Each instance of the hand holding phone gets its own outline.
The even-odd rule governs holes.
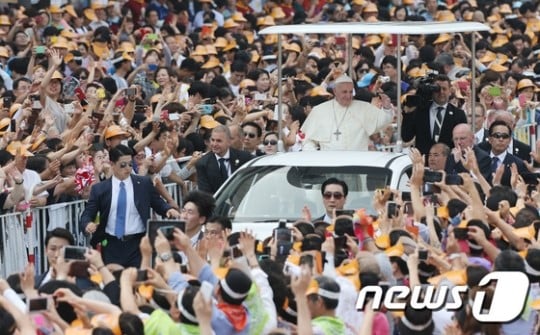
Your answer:
[[[395,217],[399,216],[399,211],[400,207],[397,203],[392,201],[389,201],[388,200],[386,210],[387,208],[387,218],[391,219]]]

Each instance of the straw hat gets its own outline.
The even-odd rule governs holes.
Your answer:
[[[363,8],[362,12],[363,14],[368,13],[378,13],[378,9],[376,5],[373,3],[369,3]]]
[[[18,151],[20,150],[22,155],[26,157],[29,157],[34,156],[28,149],[29,146],[22,143],[23,142],[17,141],[13,141],[6,147],[6,151],[8,151],[11,155],[16,156]]]
[[[200,126],[203,128],[212,129],[220,125],[220,123],[215,120],[212,116],[208,115],[202,115],[200,119]]]
[[[0,15],[0,25],[5,25],[10,26],[11,24],[11,23],[8,16],[6,15]]]
[[[206,54],[206,47],[202,45],[198,44],[195,49],[191,54],[191,56],[205,56]]]
[[[286,16],[282,8],[278,6],[274,6],[276,7],[273,7],[270,15],[275,19],[282,19],[286,17]]]
[[[247,20],[243,15],[242,13],[237,11],[230,17],[236,22],[247,22]]]
[[[119,49],[116,50],[118,51],[128,52],[127,53],[135,52],[135,48],[131,42],[125,41],[121,43]]]
[[[55,5],[51,5],[48,10],[50,14],[60,14],[64,12],[64,9],[59,7],[60,6]]]
[[[126,132],[119,126],[117,125],[112,125],[108,127],[105,132],[105,139],[108,139],[117,136],[122,135],[127,136],[130,134]]]
[[[91,21],[98,21],[97,15],[96,15],[94,10],[90,8],[85,8],[87,9],[84,9],[83,13],[86,18]]]
[[[215,46],[213,44],[209,44],[205,46],[207,54],[210,55],[217,55],[218,53]]]
[[[0,57],[9,58],[9,52],[7,48],[3,46],[0,46]]]
[[[333,95],[324,88],[325,87],[320,86],[316,86],[311,90],[310,95],[311,97],[320,96],[331,96]]]
[[[445,33],[441,34],[440,34],[438,38],[434,41],[433,40],[433,44],[438,44],[445,43],[451,40],[452,38],[453,37],[449,34]]]
[[[447,10],[441,10],[443,11],[438,11],[436,17],[436,21],[451,22],[456,21],[456,19],[454,15],[451,11]]]
[[[11,119],[6,117],[0,120],[0,136],[7,132],[9,127],[11,123]]]
[[[217,49],[218,48],[224,48],[227,44],[228,43],[226,39],[223,37],[217,37],[214,43],[214,47]]]
[[[69,4],[63,7],[66,13],[67,13],[73,17],[78,17],[76,12],[72,4]]]
[[[250,87],[255,87],[256,85],[255,81],[254,81],[250,79],[244,79],[240,82],[239,87],[240,89]]]
[[[518,82],[517,89],[519,91],[523,89],[531,87],[535,88],[536,86],[531,79],[525,78],[526,79],[522,79]]]
[[[232,18],[230,18],[224,21],[223,27],[227,29],[239,27],[239,24],[235,22]]]
[[[201,68],[206,69],[210,69],[221,66],[220,65],[220,60],[213,56],[211,56],[206,63],[204,63],[201,67]]]
[[[299,45],[296,43],[288,43],[284,45],[284,50],[296,52],[297,53],[301,53],[301,49]]]
[[[63,76],[59,71],[55,70],[53,74],[51,79],[56,79],[63,80]]]
[[[382,40],[380,36],[378,35],[369,35],[367,36],[366,37],[364,43],[369,46],[373,46],[382,43]]]
[[[238,46],[235,40],[231,40],[223,49],[224,52],[231,51],[229,50],[237,49],[238,47]]]
[[[106,59],[109,57],[110,51],[106,42],[93,42],[92,45],[92,49],[95,54],[99,57],[105,59]]]

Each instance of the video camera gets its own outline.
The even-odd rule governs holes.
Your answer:
[[[437,77],[439,73],[433,70],[429,70],[425,76],[419,78],[414,81],[413,85],[416,89],[416,95],[408,95],[404,103],[405,106],[410,107],[415,107],[431,103],[433,93],[440,92],[441,88],[436,82]]]

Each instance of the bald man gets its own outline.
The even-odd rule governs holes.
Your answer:
[[[471,126],[465,123],[461,123],[456,125],[453,129],[452,136],[454,147],[446,162],[445,170],[447,174],[455,174],[464,172],[468,172],[465,168],[462,163],[464,156],[465,149],[472,148],[475,154],[479,169],[485,179],[489,182],[491,181],[491,159],[488,152],[481,149],[476,145],[474,145],[475,141],[474,134],[471,129]]]

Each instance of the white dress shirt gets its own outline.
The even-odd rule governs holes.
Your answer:
[[[145,226],[135,206],[134,199],[134,191],[131,177],[124,180],[127,198],[126,199],[126,222],[124,236],[145,232]],[[112,184],[111,207],[106,228],[106,233],[115,236],[115,231],[117,211],[118,197],[120,189],[120,180],[114,176],[111,178]]]

